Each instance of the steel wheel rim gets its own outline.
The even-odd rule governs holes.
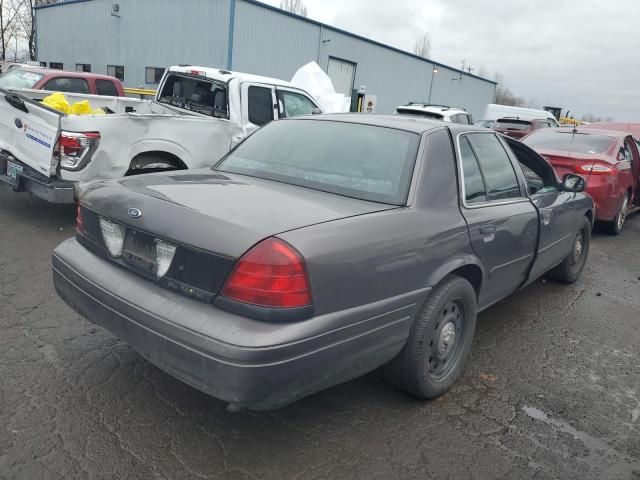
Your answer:
[[[464,342],[463,338],[466,325],[464,304],[458,300],[454,300],[447,303],[440,312],[434,325],[428,348],[427,357],[427,362],[428,374],[431,379],[437,381],[443,379],[454,369],[458,362],[459,356]]]
[[[621,208],[617,215],[616,220],[616,225],[619,231],[621,229],[625,222],[626,218],[628,203],[628,198],[626,195],[623,200],[623,203]]]
[[[574,266],[578,264],[582,258],[584,254],[585,250],[585,233],[583,229],[581,229],[575,239],[573,248],[572,253],[572,265]]]

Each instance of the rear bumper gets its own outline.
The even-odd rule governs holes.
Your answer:
[[[75,191],[73,182],[54,179],[41,174],[27,165],[4,153],[0,153],[0,181],[12,187],[14,191],[19,192],[25,191],[30,193],[39,198],[51,203],[62,204],[71,204],[75,202]],[[7,161],[18,164],[23,168],[22,172],[18,172],[15,179],[7,176]]]
[[[63,243],[55,250],[52,261],[55,288],[64,301],[90,321],[103,327],[132,346],[151,363],[188,384],[217,398],[253,410],[266,410],[281,407],[302,397],[361,375],[389,361],[401,350],[408,336],[412,319],[428,290],[416,292],[362,307],[316,317],[298,323],[276,324],[253,320],[216,309],[210,305],[168,291],[96,256],[72,239]]]

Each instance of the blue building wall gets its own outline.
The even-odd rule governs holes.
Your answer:
[[[436,103],[463,107],[479,118],[487,104],[493,102],[495,83],[381,44],[324,24],[289,14],[251,0],[73,0],[66,3],[37,9],[36,13],[38,33],[37,44],[39,61],[63,63],[65,69],[74,70],[76,63],[89,63],[95,73],[107,73],[107,65],[124,65],[126,86],[154,87],[145,82],[145,67],[165,67],[177,64],[199,64],[276,77],[289,80],[299,67],[314,60],[326,71],[330,56],[357,64],[354,87],[366,86],[367,93],[378,95],[377,113],[391,113],[396,106],[411,101],[429,101]],[[119,4],[118,16],[111,15],[114,2]]]

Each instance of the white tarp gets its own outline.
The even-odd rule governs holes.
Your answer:
[[[350,109],[350,97],[337,93],[330,78],[320,67],[317,63],[312,61],[302,67],[296,72],[291,80],[293,85],[306,91],[314,97],[319,103],[321,108],[324,113],[335,113],[348,112]]]

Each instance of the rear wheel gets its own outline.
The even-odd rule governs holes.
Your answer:
[[[550,276],[554,279],[563,283],[574,283],[580,276],[586,264],[589,252],[591,235],[591,223],[588,218],[584,217],[581,225],[573,241],[571,251],[567,257],[560,264],[550,271]]]
[[[447,391],[462,371],[472,343],[476,322],[476,292],[468,280],[455,276],[448,276],[434,289],[424,305],[413,326],[407,343],[401,352],[385,368],[385,376],[394,385],[416,396],[423,398],[433,398],[441,395]]]
[[[621,204],[620,208],[615,217],[613,221],[609,223],[608,228],[609,232],[614,235],[619,235],[621,232],[626,219],[628,213],[629,201],[629,195],[625,194]]]

